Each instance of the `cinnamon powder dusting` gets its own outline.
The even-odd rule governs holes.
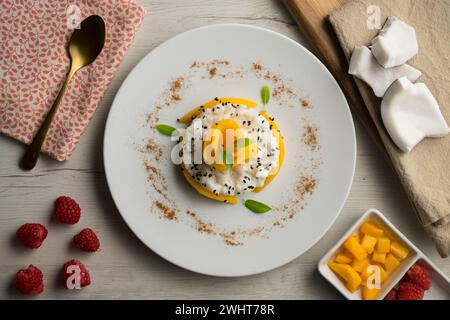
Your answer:
[[[311,150],[315,150],[318,148],[318,144],[317,129],[316,127],[310,124],[306,124],[304,127],[303,140],[304,144],[310,148]]]
[[[152,155],[155,159],[156,161],[160,161],[163,156],[163,151],[161,147],[157,144],[154,138],[149,138],[147,142],[144,146],[140,147],[139,150],[140,152]]]
[[[301,106],[306,109],[310,109],[312,106],[311,102],[307,99],[305,98],[301,98],[300,101]]]
[[[211,235],[215,235],[216,231],[214,230],[214,226],[212,223],[203,221],[203,220],[198,217],[197,214],[190,210],[187,210],[186,212],[188,216],[189,216],[194,220],[195,224],[195,228],[198,232],[203,233],[205,233]]]
[[[160,211],[162,215],[160,215],[164,218],[168,220],[174,221],[178,221],[178,217],[174,209],[170,208],[159,201],[155,201],[155,203],[154,203],[156,206]]]
[[[147,160],[144,160],[144,163],[145,169],[147,173],[147,180],[156,192],[161,196],[167,201],[170,203],[174,203],[173,202],[167,194],[168,188],[166,179],[156,167]]]

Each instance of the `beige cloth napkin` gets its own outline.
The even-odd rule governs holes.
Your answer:
[[[356,0],[350,2],[331,13],[329,19],[336,33],[347,59],[356,45],[369,45],[372,38],[377,35],[378,30],[370,30],[367,25],[368,18],[374,18],[369,12],[377,11],[376,5],[380,10],[381,26],[389,15],[396,16],[414,27],[416,31],[419,45],[419,54],[408,63],[421,70],[423,74],[417,82],[424,82],[429,88],[439,103],[442,113],[450,125],[450,0],[403,0],[399,1],[385,0]],[[376,98],[371,89],[360,80],[356,80],[358,87],[390,157],[394,167],[426,231],[434,242],[441,256],[446,258],[450,253],[450,135],[437,139],[425,139],[408,154],[401,153],[390,139],[383,125],[380,115],[380,99]]]

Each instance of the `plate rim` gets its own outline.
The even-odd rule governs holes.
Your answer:
[[[209,276],[222,277],[244,277],[264,273],[281,267],[300,257],[314,247],[325,235],[330,229],[336,221],[346,203],[352,187],[355,173],[357,156],[357,145],[355,127],[353,117],[347,100],[341,88],[335,78],[319,58],[301,44],[285,35],[278,32],[263,27],[240,23],[217,23],[194,28],[177,34],[167,39],[152,49],[139,60],[125,77],[116,93],[109,109],[104,129],[102,155],[107,186],[114,204],[117,210],[127,226],[134,235],[146,246],[153,252],[165,260],[179,267],[192,272]],[[329,76],[336,87],[339,94],[343,100],[346,107],[345,110],[350,120],[351,128],[351,140],[353,148],[351,176],[345,192],[345,196],[342,200],[336,213],[333,218],[326,226],[323,231],[314,238],[309,248],[291,258],[274,265],[267,269],[255,272],[241,272],[224,274],[197,270],[191,267],[184,266],[174,261],[170,258],[154,249],[154,247],[146,242],[141,236],[134,231],[128,220],[119,208],[114,192],[111,187],[111,183],[109,175],[106,155],[108,130],[111,130],[111,113],[115,106],[118,97],[124,89],[125,85],[139,68],[141,64],[153,54],[156,50],[160,50],[170,42],[175,41],[179,37],[192,33],[206,29],[222,28],[235,27],[247,28],[269,33],[275,36],[287,41],[296,46],[306,54],[310,56],[324,71]]]

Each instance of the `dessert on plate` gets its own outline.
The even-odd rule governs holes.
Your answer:
[[[204,196],[219,201],[236,205],[238,195],[250,192],[259,192],[269,184],[278,173],[284,159],[284,147],[282,135],[275,121],[264,111],[258,111],[256,102],[240,98],[215,98],[215,99],[196,108],[182,117],[177,121],[188,125],[185,131],[180,134],[180,144],[181,166],[185,177],[191,186]]]

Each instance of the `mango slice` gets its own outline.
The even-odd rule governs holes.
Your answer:
[[[380,280],[381,284],[385,282],[388,278],[388,274],[387,273],[382,266],[377,264],[372,264],[374,265],[369,265],[365,268],[361,274],[361,277],[363,281],[362,284],[364,286],[368,285],[367,284],[367,280],[370,276],[374,274],[373,270],[371,268],[370,271],[372,272],[369,272],[369,267],[376,267],[380,268],[378,269],[380,273]]]
[[[389,239],[385,237],[381,237],[379,238],[378,238],[376,250],[379,253],[387,253],[390,251],[390,247],[391,243],[390,239]]]
[[[212,126],[207,132],[204,138],[203,147],[203,158],[207,164],[214,165],[215,168],[220,171],[226,171],[227,167],[224,161],[223,152],[227,152],[233,155],[232,164],[233,168],[238,164],[247,162],[252,158],[256,157],[258,151],[256,143],[252,141],[246,145],[239,147],[238,142],[247,138],[237,122],[231,119],[222,119]]]
[[[373,252],[373,253],[371,261],[375,263],[384,263],[386,259],[386,253],[378,253],[377,251]]]
[[[187,170],[182,166],[183,170],[183,174],[189,184],[198,192],[204,196],[208,198],[213,199],[217,201],[223,202],[231,204],[237,204],[238,200],[236,196],[215,195],[215,194],[203,187],[201,184],[194,180]]]
[[[279,130],[278,126],[265,112],[261,111],[260,114],[268,121],[271,126],[272,124],[272,131],[275,137],[278,137],[279,152],[279,156],[278,163],[277,167],[272,170],[270,174],[266,179],[263,186],[256,188],[252,191],[257,193],[261,191],[275,178],[279,171],[283,163],[285,155],[285,150],[283,138],[280,131]]]
[[[341,263],[348,264],[352,263],[352,258],[342,253],[340,253],[336,255],[335,260],[337,263]]]
[[[350,252],[355,259],[359,260],[363,260],[366,258],[367,254],[366,250],[365,250],[359,242],[359,240],[358,236],[350,236],[344,243],[344,247]]]
[[[375,288],[373,289],[369,289],[368,287],[364,286],[363,285],[362,292],[362,296],[364,300],[375,300],[378,295],[380,291],[380,290]]]
[[[400,261],[391,254],[388,254],[385,260],[384,264],[386,268],[387,271],[391,273],[391,272],[395,271],[400,264]]]
[[[393,241],[390,247],[390,251],[393,255],[401,260],[405,259],[409,254],[409,250],[405,247],[403,246],[399,243],[395,241]]]
[[[200,114],[202,113],[204,109],[212,108],[213,107],[219,104],[223,103],[227,103],[244,105],[250,108],[255,108],[257,105],[257,103],[253,101],[241,98],[222,97],[208,102],[194,109],[183,116],[178,120],[181,123],[188,123],[190,122]]]
[[[363,234],[367,234],[377,238],[383,236],[384,232],[382,229],[368,222],[365,222],[361,225],[360,230]]]
[[[358,288],[361,284],[362,280],[360,276],[350,265],[346,264],[341,264],[330,261],[328,263],[328,267],[340,277],[346,281],[347,287],[353,288]]]
[[[361,242],[361,244],[367,252],[369,254],[371,254],[373,251],[377,242],[377,238],[374,237],[367,234],[365,234],[362,239]]]
[[[365,270],[369,263],[364,259],[365,260],[354,260],[351,265],[354,270],[360,273],[364,270]]]

